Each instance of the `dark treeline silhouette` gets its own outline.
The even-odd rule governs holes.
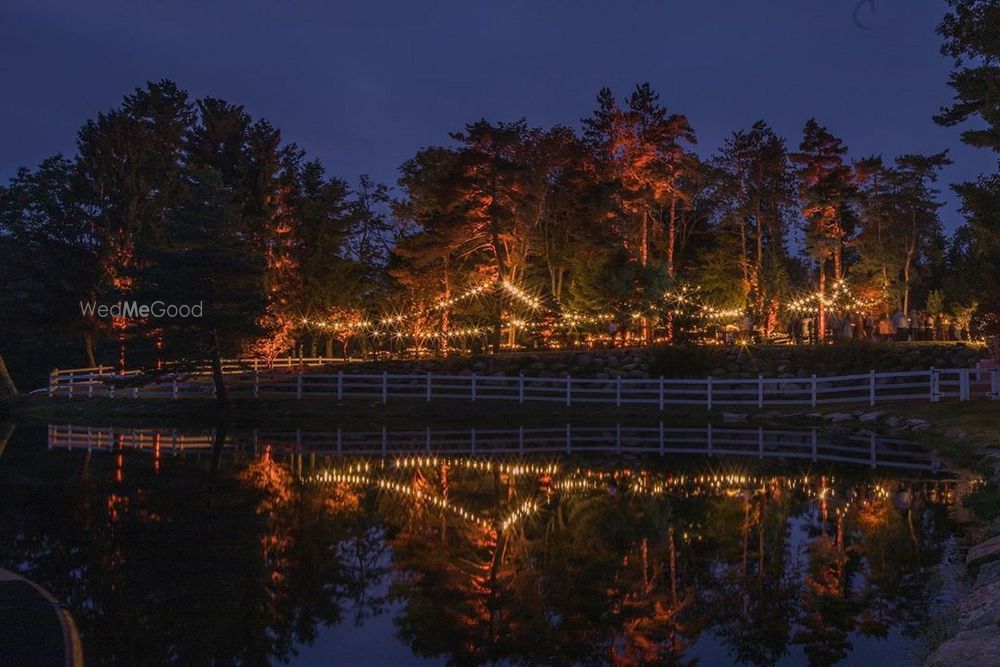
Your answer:
[[[172,81],[149,83],[81,127],[73,156],[52,156],[33,169],[22,168],[0,191],[1,350],[16,380],[22,374],[30,387],[50,366],[145,365],[179,359],[215,360],[236,355],[335,355],[361,351],[415,351],[536,346],[567,342],[648,344],[700,338],[722,324],[765,339],[779,331],[811,338],[884,334],[881,322],[900,330],[928,329],[960,336],[974,324],[994,325],[999,291],[998,174],[957,186],[969,221],[948,239],[940,227],[937,179],[948,155],[850,156],[846,142],[813,118],[796,139],[779,137],[763,120],[736,131],[708,158],[697,155],[694,122],[667,107],[648,83],[621,99],[605,88],[578,128],[478,120],[451,134],[446,144],[423,149],[402,165],[396,186],[333,177],[266,120],[253,118],[240,106],[212,97],[194,100]],[[982,27],[996,20],[997,7],[981,0],[955,0],[939,31],[945,39],[944,52],[956,59],[955,104],[935,118],[947,126],[978,117],[988,125],[961,135],[968,143],[997,151],[997,45]],[[107,316],[80,306],[123,302],[201,305],[203,317]]]

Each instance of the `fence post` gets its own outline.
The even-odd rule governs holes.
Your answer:
[[[68,392],[68,398],[73,398],[75,379],[76,378],[75,373],[71,373],[69,377]]]
[[[811,380],[811,405],[814,409],[817,404],[817,382],[816,375],[812,373]]]
[[[929,402],[938,402],[939,398],[938,393],[938,376],[935,368],[931,367],[929,370]]]
[[[993,400],[1000,399],[1000,368],[995,368],[991,370],[990,381],[991,387],[990,396]]]
[[[139,386],[137,383],[133,388],[132,397],[134,398],[138,398],[139,390]]]
[[[476,373],[472,373],[471,378],[471,401],[474,402],[476,401]]]
[[[426,376],[426,401],[431,403],[432,397],[432,373],[427,371]]]
[[[708,377],[706,380],[706,407],[709,412],[712,408],[712,377]]]
[[[662,374],[659,378],[659,409],[661,413],[664,408],[664,378]]]
[[[174,374],[172,378],[172,398],[177,401],[178,395],[178,384],[176,374]]]
[[[343,392],[343,371],[338,371],[337,380],[337,400],[340,401],[342,400]]]
[[[303,375],[302,370],[298,370],[296,377],[296,399],[302,399],[302,389]]]
[[[758,377],[758,408],[762,408],[764,404],[764,389],[763,376],[759,372]]]
[[[88,377],[88,390],[87,394],[88,398],[93,398],[94,377],[92,373]]]
[[[519,403],[524,403],[524,375],[523,371],[519,373],[518,390],[519,391],[518,396]]]
[[[875,369],[871,369],[869,375],[869,406],[875,406],[876,402],[876,374],[874,370]]]
[[[253,379],[253,398],[256,399],[259,397],[259,371],[255,369]]]
[[[658,434],[659,438],[658,437],[659,452],[661,456],[664,455],[664,424],[661,419],[659,422]]]
[[[567,407],[571,406],[571,394],[572,378],[568,373],[566,376],[566,392],[565,403]]]
[[[619,375],[616,379],[616,407],[620,407],[621,403],[621,376]]]
[[[387,372],[382,372],[382,402],[383,404],[387,403],[388,383],[388,376]]]
[[[970,401],[970,371],[967,367],[960,370],[960,401]]]

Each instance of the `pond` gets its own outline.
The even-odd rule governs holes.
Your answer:
[[[856,436],[829,441],[809,432],[614,425],[605,428],[401,430],[307,432],[228,429],[226,433],[170,428],[125,429],[61,425],[18,427],[0,454],[0,564],[36,582],[68,605],[79,627],[88,664],[497,665],[821,665],[918,664],[928,623],[946,590],[948,563],[954,558],[956,483],[927,452],[906,443]]]

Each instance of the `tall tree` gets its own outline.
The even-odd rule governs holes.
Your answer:
[[[798,191],[802,215],[805,220],[805,242],[807,251],[817,263],[818,279],[818,293],[817,332],[821,342],[825,337],[827,264],[833,262],[833,278],[838,282],[843,279],[843,246],[848,233],[848,221],[851,214],[850,203],[854,193],[851,170],[845,159],[847,149],[842,142],[813,118],[806,123],[799,152],[792,155],[792,159],[798,166]]]
[[[788,255],[785,241],[790,213],[795,201],[795,183],[784,141],[762,121],[758,121],[747,131],[736,131],[725,143],[715,162],[725,175],[722,188],[716,194],[724,199],[725,210],[723,223],[730,229],[735,229],[739,240],[740,267],[744,300],[751,304],[755,321],[765,331],[770,331],[774,323],[781,291],[787,288],[787,271]]]
[[[962,140],[971,145],[991,150],[1000,157],[1000,40],[996,37],[1000,29],[1000,5],[990,0],[947,0],[951,9],[937,29],[945,40],[941,51],[954,59],[955,65],[949,82],[955,93],[955,102],[934,118],[938,123],[947,126],[955,126],[975,118],[985,122],[985,127],[964,129]],[[995,332],[1000,331],[1000,203],[1000,159],[997,171],[980,177],[977,181],[963,183],[953,187],[961,198],[973,242],[969,246],[967,269],[975,273],[976,292],[983,297],[983,306],[990,328]]]

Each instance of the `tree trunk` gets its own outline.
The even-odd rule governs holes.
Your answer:
[[[14,399],[18,397],[19,393],[7,369],[2,355],[0,355],[0,402]]]
[[[9,420],[4,423],[0,423],[0,457],[2,457],[3,452],[15,428],[14,420]],[[90,451],[88,447],[88,453]]]
[[[496,290],[496,311],[492,339],[492,347],[494,353],[499,353],[502,337],[503,298],[503,288],[499,286]]]
[[[915,253],[915,240],[908,248],[906,258],[903,269],[904,282],[903,303],[903,316],[909,318],[909,304],[910,282],[910,273],[913,257]]]
[[[325,346],[324,357],[329,358],[333,358],[334,354],[333,343],[333,336],[327,336],[325,342]]]
[[[820,263],[818,293],[818,308],[816,330],[817,343],[822,344],[825,338],[825,260],[821,260]]]
[[[672,194],[669,212],[667,236],[667,269],[668,275],[672,280],[676,277],[675,256],[676,234],[676,196]]]
[[[94,347],[94,335],[92,331],[88,329],[82,334],[86,363],[88,367],[93,368],[97,366]]]
[[[228,430],[228,420],[222,420],[216,426],[212,450],[212,455],[210,463],[210,478],[214,484],[220,465]]]
[[[217,331],[213,329],[212,335],[211,354],[211,364],[213,380],[216,393],[217,405],[221,413],[227,413],[229,408],[228,397],[224,381],[224,377],[221,360],[221,354],[218,335]]]

